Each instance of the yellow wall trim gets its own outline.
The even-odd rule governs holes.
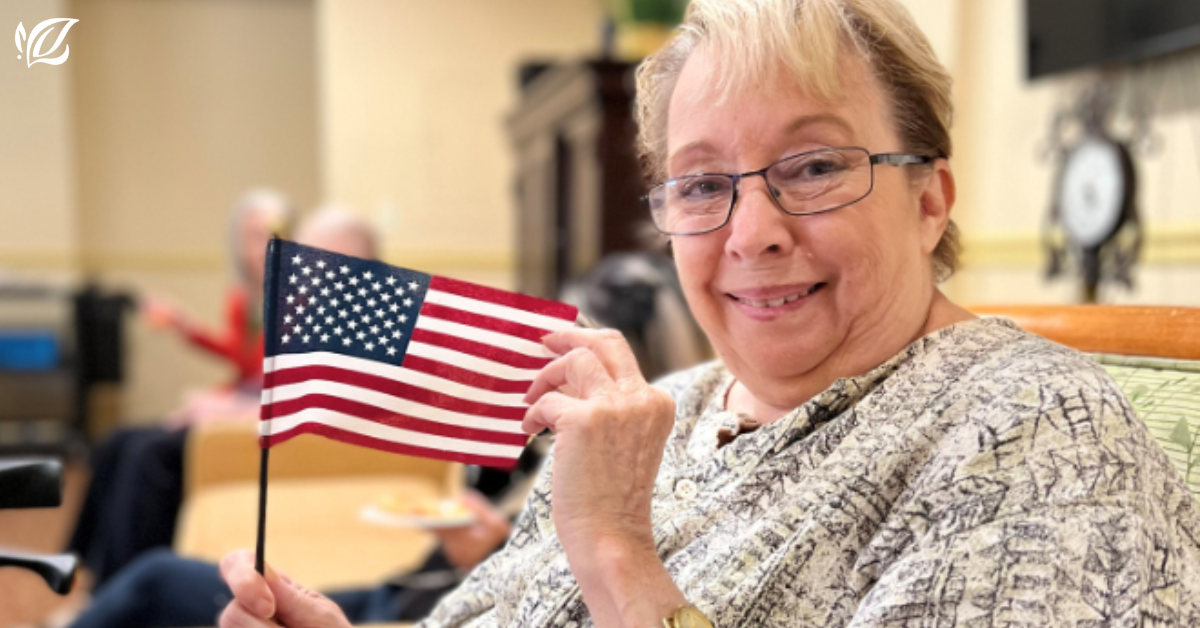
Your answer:
[[[1040,234],[1016,233],[963,238],[962,268],[1044,268],[1047,262]],[[1150,229],[1145,236],[1140,263],[1148,265],[1200,265],[1200,225],[1187,225],[1168,228]]]

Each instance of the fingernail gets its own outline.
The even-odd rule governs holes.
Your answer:
[[[258,616],[267,619],[271,618],[275,613],[274,604],[269,600],[261,597],[255,604],[255,611]]]

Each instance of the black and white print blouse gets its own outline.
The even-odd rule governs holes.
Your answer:
[[[1200,626],[1200,514],[1197,504],[1114,382],[1088,357],[1019,330],[1007,320],[983,319],[952,325],[916,341],[887,362],[861,376],[844,379],[780,419],[718,448],[717,432],[738,422],[722,405],[733,378],[719,362],[703,365],[659,382],[677,401],[677,422],[666,448],[654,495],[652,520],[659,555],[682,592],[719,626],[969,627],[1018,626]],[[506,547],[480,566],[420,627],[580,627],[593,625],[555,533],[551,515],[551,460],[546,464]]]

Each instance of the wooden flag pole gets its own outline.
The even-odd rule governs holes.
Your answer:
[[[256,550],[255,567],[258,573],[265,576],[265,531],[268,479],[269,448],[263,446],[261,450],[259,487],[258,520]]]

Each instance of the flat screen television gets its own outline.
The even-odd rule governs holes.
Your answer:
[[[1200,0],[1026,0],[1026,20],[1028,76],[1033,78],[1091,66],[1142,60],[1200,46]]]

